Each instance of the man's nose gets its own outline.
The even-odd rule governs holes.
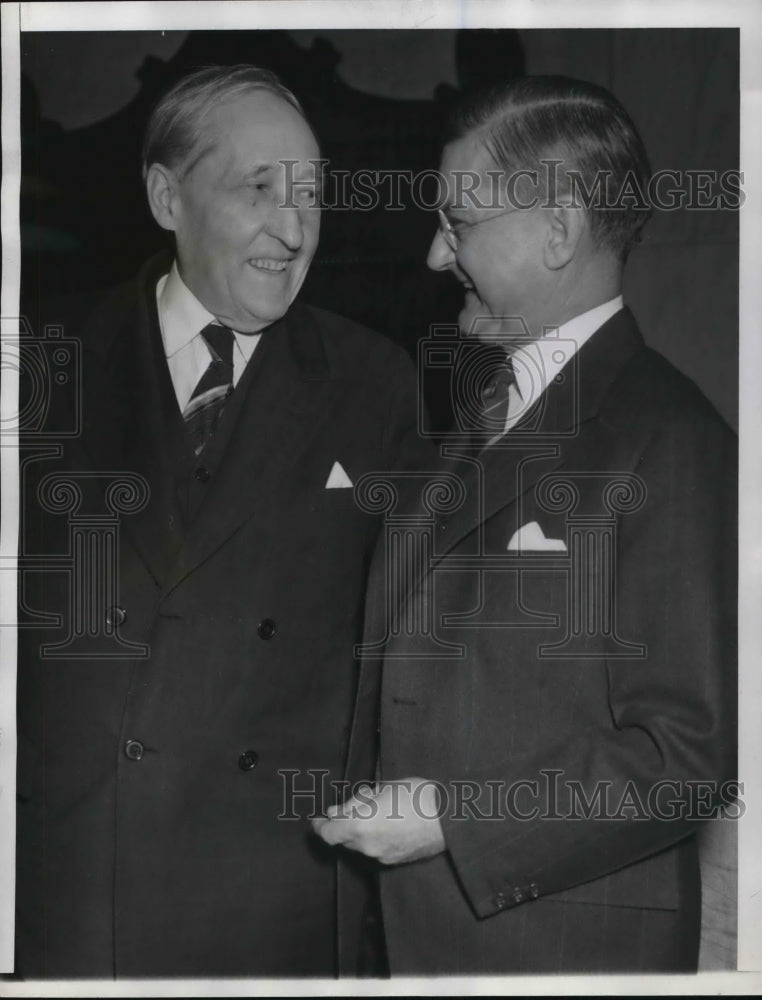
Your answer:
[[[437,229],[431,244],[426,261],[428,267],[432,270],[437,271],[441,271],[449,268],[455,259],[455,254],[445,239],[440,229]]]
[[[303,223],[298,208],[294,206],[282,206],[274,206],[269,217],[267,226],[269,233],[279,239],[289,250],[296,251],[302,246],[304,235]]]

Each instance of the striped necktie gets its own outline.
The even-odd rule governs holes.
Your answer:
[[[196,456],[200,453],[209,440],[218,422],[225,404],[233,390],[233,350],[234,338],[231,330],[219,324],[210,324],[200,332],[213,356],[209,365],[197,384],[189,401],[182,415]]]

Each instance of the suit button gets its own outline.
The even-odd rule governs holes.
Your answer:
[[[138,740],[131,739],[126,742],[124,749],[125,756],[132,761],[139,761],[142,759],[144,752],[144,745]]]
[[[250,750],[244,752],[239,756],[238,763],[239,768],[243,771],[251,771],[258,765],[258,753]]]
[[[494,906],[498,909],[502,909],[505,907],[506,903],[505,895],[501,892],[499,892],[493,897],[493,902]]]
[[[275,636],[277,629],[275,621],[267,617],[260,622],[257,628],[257,633],[261,640],[270,640]]]
[[[536,899],[539,897],[540,893],[538,886],[534,883],[531,883],[529,887],[529,893],[532,899]]]
[[[194,474],[196,480],[202,483],[206,483],[210,480],[211,476],[210,472],[204,467],[199,467],[195,469]]]
[[[523,902],[524,898],[524,894],[519,888],[515,888],[513,892],[513,902],[517,904]]]
[[[111,606],[107,609],[105,619],[106,625],[112,628],[121,626],[126,621],[126,611],[122,608],[118,606]]]

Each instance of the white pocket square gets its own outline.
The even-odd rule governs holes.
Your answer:
[[[353,484],[345,471],[339,462],[334,462],[327,481],[325,485],[325,489],[352,488]]]
[[[526,552],[531,551],[567,551],[567,547],[564,541],[560,539],[546,538],[538,522],[531,522],[524,525],[513,534],[507,546],[508,551]]]

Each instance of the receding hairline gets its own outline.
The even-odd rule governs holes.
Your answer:
[[[258,93],[270,96],[292,110],[295,116],[302,122],[314,141],[319,153],[321,144],[297,97],[277,80],[275,86],[270,80],[242,79],[234,82],[220,93],[210,92],[204,95],[202,107],[193,108],[193,96],[175,112],[175,118],[184,113],[190,117],[196,134],[193,140],[179,157],[154,155],[178,127],[177,121],[165,125],[161,131],[161,142],[156,142],[157,136],[151,133],[156,127],[156,119],[166,112],[175,95],[174,91],[183,85],[183,80],[158,102],[149,119],[144,140],[142,171],[144,181],[151,166],[158,164],[179,172],[184,178],[210,152],[217,148],[222,135],[213,135],[207,121],[213,113],[237,101]],[[188,127],[187,120],[183,127]]]
[[[302,111],[293,104],[285,97],[267,85],[252,82],[249,86],[242,84],[241,89],[232,91],[222,95],[219,100],[199,113],[197,121],[198,127],[198,136],[195,144],[188,153],[185,159],[173,165],[167,164],[162,165],[176,171],[181,178],[186,178],[205,157],[216,150],[225,134],[214,130],[208,121],[211,115],[234,103],[257,93],[273,99],[293,112],[293,116],[304,124],[306,131],[313,137],[319,155],[320,148],[317,136]],[[276,166],[275,164],[264,164],[257,165],[264,168]],[[146,172],[152,164],[146,163]]]

